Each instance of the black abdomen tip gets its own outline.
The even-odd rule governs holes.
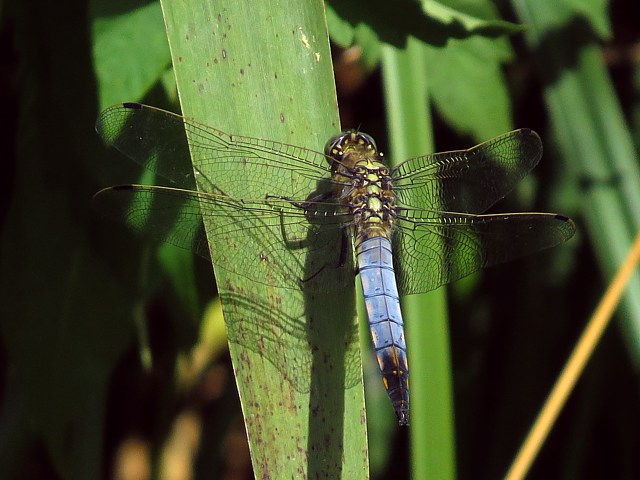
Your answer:
[[[396,412],[398,419],[399,426],[409,426],[409,413],[407,409],[402,409]]]

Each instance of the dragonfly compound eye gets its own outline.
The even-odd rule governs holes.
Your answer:
[[[327,142],[325,146],[324,152],[330,162],[333,160],[340,160],[343,154],[343,145],[345,141],[345,137],[349,136],[351,132],[349,131],[344,131],[331,137]]]
[[[330,159],[339,161],[347,150],[354,148],[364,148],[375,153],[377,152],[377,146],[373,138],[369,135],[365,133],[352,130],[346,130],[333,136],[325,145],[325,155]]]

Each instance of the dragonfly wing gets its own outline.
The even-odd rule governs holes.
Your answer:
[[[394,186],[402,205],[422,208],[426,205],[442,211],[470,213],[482,213],[512,190],[518,182],[536,166],[542,155],[542,144],[538,135],[530,129],[520,129],[505,134],[466,150],[446,152],[412,158],[399,165],[393,170]]]
[[[115,105],[101,112],[96,123],[96,130],[108,146],[113,146],[140,165],[160,175],[169,180],[178,188],[195,189],[194,171],[192,165],[184,125],[179,116],[150,107],[127,104]]]
[[[476,215],[408,210],[404,212],[394,239],[398,265],[396,273],[401,294],[423,293],[466,276],[486,266],[498,264],[557,245],[569,239],[575,232],[575,225],[570,219],[561,215],[542,213],[525,213],[486,215]]]
[[[339,267],[344,273],[341,278],[353,280],[353,266],[342,257],[340,248],[343,232],[340,217],[319,210],[333,208],[333,204],[315,204],[315,210],[306,210],[283,199],[254,200],[238,199],[226,196],[166,187],[135,185],[123,185],[104,189],[94,196],[94,208],[106,215],[125,222],[135,231],[147,234],[157,240],[191,250],[206,258],[212,254],[215,267],[256,282],[274,286],[299,289],[323,281],[323,275]],[[215,249],[211,253],[202,221],[207,222]],[[341,287],[333,279],[329,286]],[[318,219],[314,220],[314,211]]]
[[[215,186],[216,192],[239,198],[263,198],[267,195],[280,197],[304,199],[318,188],[318,183],[331,177],[330,167],[325,158],[324,154],[299,147],[266,140],[229,134],[176,114],[152,107],[135,103],[113,105],[101,113],[96,124],[96,130],[108,145],[112,145],[142,166],[168,179],[178,188],[193,190],[195,186],[210,185]],[[194,174],[191,158],[197,169]]]

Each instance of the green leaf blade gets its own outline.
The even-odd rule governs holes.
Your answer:
[[[363,420],[364,407],[353,310],[353,287],[336,296],[312,289],[304,291],[262,286],[216,268],[216,252],[247,248],[246,258],[253,256],[260,262],[255,243],[239,234],[234,245],[209,235],[214,266],[230,337],[230,347],[251,448],[254,472],[257,477],[289,478],[302,476],[337,478],[361,478],[368,470]],[[177,5],[167,1],[163,5],[183,112],[187,116],[225,131],[322,150],[325,141],[339,129],[330,55],[321,2],[301,2],[283,10],[265,2],[253,3],[251,16],[236,2],[193,2]],[[345,370],[345,363],[355,362],[355,369]],[[207,175],[206,167],[195,164],[197,168]],[[293,275],[304,277],[304,271],[294,271]],[[265,261],[272,252],[266,251]]]

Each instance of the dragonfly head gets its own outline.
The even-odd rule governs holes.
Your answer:
[[[373,138],[368,134],[354,130],[346,130],[333,136],[325,145],[325,154],[329,163],[341,162],[344,156],[349,153],[354,151],[368,154],[369,155],[381,155],[377,150],[377,146]]]

